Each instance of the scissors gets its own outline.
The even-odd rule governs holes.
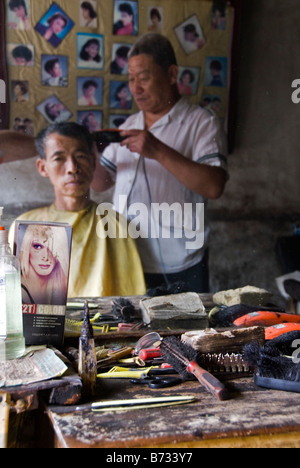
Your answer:
[[[137,379],[132,379],[129,381],[133,384],[140,385],[147,385],[150,387],[148,388],[156,389],[160,389],[174,386],[179,384],[182,383],[182,379],[178,377],[174,377],[168,376],[164,377],[160,376],[148,376],[143,378]]]

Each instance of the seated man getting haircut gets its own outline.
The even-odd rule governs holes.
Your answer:
[[[90,185],[92,181],[95,165],[95,158],[93,152],[93,143],[90,133],[83,127],[75,123],[70,122],[51,125],[40,133],[35,141],[39,156],[37,160],[37,169],[41,176],[49,179],[54,189],[55,199],[52,205],[30,211],[18,217],[19,220],[62,222],[66,222],[73,226],[73,232],[68,297],[88,297],[126,295],[137,295],[145,293],[145,283],[140,259],[133,240],[127,234],[127,222],[118,216],[113,216],[111,211],[102,216],[97,214],[97,204],[90,199]],[[111,216],[117,223],[117,236],[112,238],[105,232],[106,224]],[[13,239],[13,225],[10,234],[10,240]]]

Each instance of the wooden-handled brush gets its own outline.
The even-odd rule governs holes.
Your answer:
[[[207,371],[199,366],[196,361],[197,353],[191,346],[181,342],[180,340],[175,337],[167,337],[162,342],[160,346],[163,358],[185,379],[191,374],[211,393],[220,400],[226,400],[228,397],[227,391],[224,385],[217,379]]]

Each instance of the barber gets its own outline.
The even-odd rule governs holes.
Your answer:
[[[226,154],[227,156],[226,139],[218,118],[199,106],[190,104],[186,98],[180,96],[177,85],[178,67],[174,51],[168,39],[161,35],[149,33],[143,36],[135,43],[129,54],[129,84],[131,92],[139,108],[139,112],[129,117],[120,128],[124,140],[119,144],[111,144],[102,155],[92,187],[97,191],[103,191],[114,185],[114,204],[117,211],[127,215],[130,222],[134,217],[130,208],[137,202],[147,207],[148,219],[143,222],[143,227],[150,226],[148,232],[141,231],[137,240],[137,244],[143,265],[147,286],[151,288],[180,281],[187,283],[191,291],[202,292],[209,292],[208,255],[208,241],[209,229],[206,216],[204,216],[204,225],[199,227],[199,213],[196,208],[202,204],[206,207],[208,200],[215,200],[222,195],[227,179]],[[160,224],[155,227],[157,235],[153,235],[151,208],[165,202],[170,206],[181,206],[182,219],[176,212],[174,218],[161,219]],[[204,235],[203,245],[192,248],[187,248],[190,235],[183,227],[184,217],[191,230],[198,228]],[[170,239],[160,234],[167,231],[164,223],[169,221]],[[193,207],[192,214],[190,210],[186,213],[186,203]]]

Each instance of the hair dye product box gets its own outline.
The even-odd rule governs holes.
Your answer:
[[[61,223],[21,221],[17,220],[15,224],[14,246],[13,250],[19,260],[21,272],[22,296],[23,329],[26,345],[49,345],[58,346],[63,344],[68,286],[72,236],[72,226]]]

